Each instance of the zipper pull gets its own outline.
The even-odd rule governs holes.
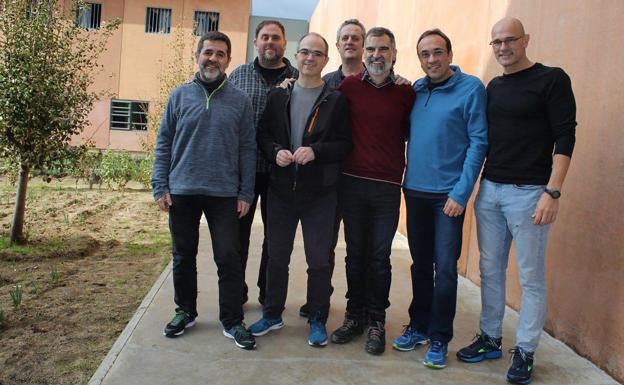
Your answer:
[[[296,190],[296,186],[297,182],[295,178],[295,181],[294,181],[292,190],[295,191]]]

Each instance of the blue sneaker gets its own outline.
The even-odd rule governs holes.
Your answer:
[[[315,320],[310,320],[310,332],[308,340],[308,345],[315,347],[323,347],[327,345],[327,334],[325,324],[319,321]]]
[[[424,357],[423,364],[428,367],[432,368],[441,369],[446,367],[447,363],[448,344],[438,341],[432,340],[429,349]]]
[[[408,324],[403,331],[402,335],[398,337],[393,341],[392,346],[395,349],[401,351],[409,351],[414,350],[417,345],[423,345],[427,343],[428,339],[426,335],[417,331]]]
[[[266,334],[272,330],[276,330],[282,328],[284,324],[281,318],[274,319],[264,318],[264,317],[250,326],[249,329],[253,336],[261,336]]]

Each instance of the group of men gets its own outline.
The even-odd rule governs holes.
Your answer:
[[[534,355],[545,319],[546,305],[544,262],[548,227],[556,218],[561,190],[575,141],[575,103],[569,78],[562,69],[531,62],[525,54],[529,39],[519,19],[506,18],[493,25],[491,47],[504,72],[484,87],[480,80],[452,65],[453,53],[450,39],[439,29],[425,31],[418,40],[417,53],[426,76],[411,85],[393,71],[397,53],[394,33],[380,26],[367,31],[357,19],[347,20],[338,28],[336,46],[343,65],[321,78],[330,49],[322,35],[307,32],[298,42],[295,69],[284,56],[286,43],[284,26],[270,19],[258,24],[254,42],[258,55],[253,62],[239,66],[228,78],[224,73],[231,59],[231,43],[225,34],[213,31],[199,39],[196,55],[199,70],[193,81],[174,90],[167,104],[157,142],[152,183],[158,207],[168,212],[173,244],[173,277],[177,315],[165,326],[164,335],[176,337],[195,324],[197,291],[196,260],[200,217],[206,215],[218,274],[220,316],[224,334],[245,350],[255,348],[255,338],[282,327],[288,284],[289,266],[297,224],[301,222],[308,273],[307,302],[299,311],[310,320],[309,346],[325,346],[328,342],[347,343],[366,331],[365,351],[376,355],[385,351],[385,326],[391,280],[391,247],[399,219],[401,188],[405,197],[408,238],[411,256],[412,301],[408,310],[410,322],[391,345],[402,352],[429,343],[423,364],[438,369],[447,366],[447,345],[452,338],[457,294],[457,261],[460,256],[465,209],[483,166],[475,208],[480,255],[482,305],[480,332],[473,343],[457,352],[459,360],[473,362],[502,357],[502,322],[505,306],[505,276],[511,240],[515,241],[522,292],[522,304],[508,382],[525,384],[531,381]],[[248,300],[245,276],[251,227],[258,199],[265,227],[258,283],[263,318],[245,328],[242,305]],[[343,324],[328,337],[325,326],[329,312],[336,244],[342,220],[346,245],[347,306]]]

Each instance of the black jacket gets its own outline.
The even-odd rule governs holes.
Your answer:
[[[341,168],[342,163],[352,149],[351,126],[348,102],[345,95],[325,85],[316,101],[306,124],[302,145],[311,147],[315,155],[315,159],[305,165],[293,164],[282,168],[276,164],[276,155],[282,148],[294,152],[291,147],[290,108],[291,86],[287,89],[277,88],[270,91],[265,109],[258,125],[257,137],[259,148],[268,160],[273,164],[271,173],[269,186],[275,194],[286,200],[297,199],[310,199],[334,190]]]

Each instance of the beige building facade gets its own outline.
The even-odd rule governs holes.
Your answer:
[[[320,0],[310,23],[310,31],[318,32],[333,42],[337,26],[346,18],[359,18],[367,27],[386,26],[396,34],[398,51],[396,72],[413,81],[423,76],[416,53],[416,42],[422,31],[436,27],[441,29],[452,39],[455,63],[464,71],[479,77],[486,83],[502,72],[488,45],[492,25],[505,15],[520,18],[531,37],[528,50],[529,58],[547,65],[562,67],[571,77],[577,104],[577,139],[571,167],[563,189],[559,217],[550,230],[547,258],[548,316],[546,327],[547,331],[593,361],[620,381],[624,380],[624,217],[624,201],[621,197],[624,187],[624,136],[620,133],[624,123],[624,78],[618,74],[624,59],[621,51],[624,28],[619,22],[620,15],[624,14],[624,2],[617,0],[586,1],[582,0],[448,0],[431,1],[416,0]],[[464,244],[459,271],[478,284],[480,280],[478,264],[479,256],[474,219],[470,203],[464,227]],[[507,298],[509,305],[517,309],[520,305],[520,288],[512,254],[507,282]],[[326,71],[332,71],[341,63],[334,48]],[[514,341],[505,341],[507,347]]]
[[[203,31],[217,29],[230,37],[232,44],[232,59],[227,73],[246,61],[247,37],[251,0],[95,0],[87,2],[89,14],[82,19],[87,23],[97,24],[98,14],[101,23],[118,18],[123,22],[109,40],[106,52],[102,53],[100,59],[103,69],[96,77],[94,83],[95,89],[108,92],[108,96],[95,103],[89,118],[91,123],[76,141],[92,140],[98,149],[141,151],[146,135],[144,123],[144,107],[157,98],[159,91],[159,75],[173,55],[170,48],[176,27],[180,26],[189,41],[186,48],[190,60],[195,48],[194,27],[199,26],[198,35]]]

